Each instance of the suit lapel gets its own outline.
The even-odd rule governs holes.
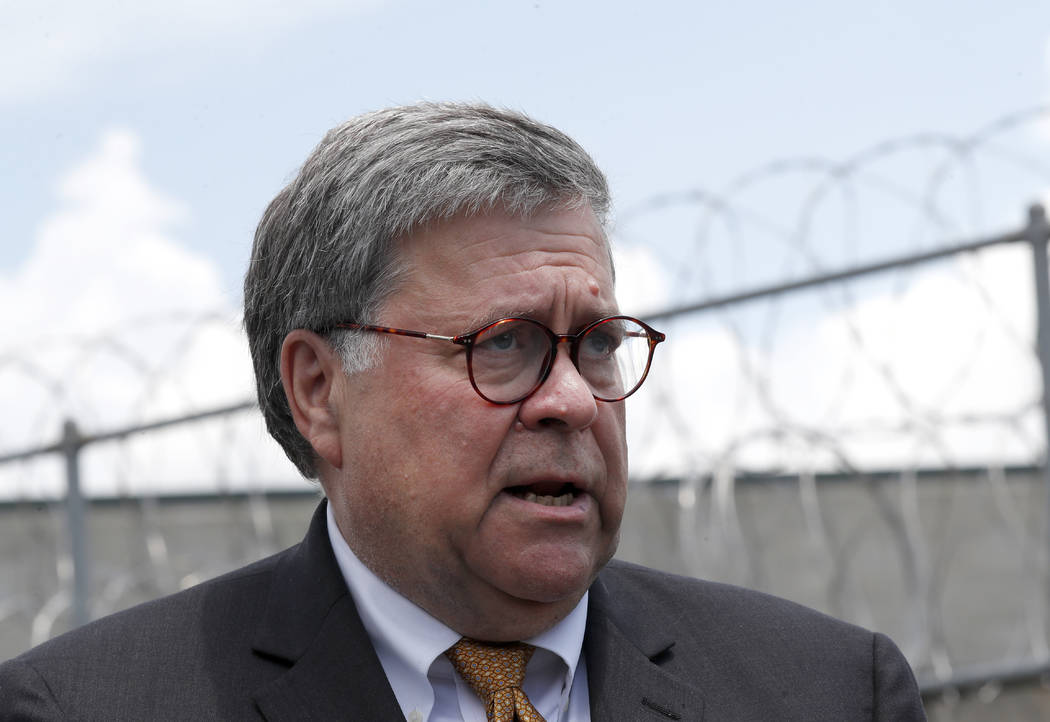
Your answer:
[[[337,565],[327,537],[325,506],[323,502],[316,512],[306,537],[300,546],[276,566],[265,613],[259,625],[253,646],[255,653],[290,665],[287,672],[257,692],[254,699],[267,720],[340,719],[404,720],[400,708],[362,623]]]
[[[663,670],[659,662],[669,656],[674,643],[672,630],[661,622],[659,609],[628,610],[618,603],[600,577],[590,589],[587,629],[584,644],[592,719],[685,720],[698,722],[703,719],[704,701],[698,689]]]
[[[289,666],[286,672],[256,692],[255,701],[267,720],[348,719],[405,720],[340,572],[327,537],[325,503],[320,504],[304,541],[275,566],[270,594],[253,643],[254,653]],[[590,590],[587,629],[584,642],[592,720],[618,719],[699,721],[703,719],[704,700],[696,688],[663,670],[660,663],[672,654],[671,620],[662,619],[659,609],[634,610],[609,591],[600,575]]]

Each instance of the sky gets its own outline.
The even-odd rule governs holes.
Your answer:
[[[1048,121],[1033,115],[973,154],[947,143],[1050,102],[1050,5],[1037,2],[800,2],[684,3],[336,0],[171,2],[0,0],[0,309],[0,407],[0,453],[51,440],[66,414],[93,430],[246,399],[253,387],[237,323],[240,285],[260,212],[329,127],[361,111],[421,100],[479,100],[524,111],[569,133],[593,154],[612,184],[621,307],[633,313],[1018,226],[1029,203],[1047,196]],[[1030,274],[1023,254],[1007,251],[707,318],[677,321],[644,400],[634,403],[631,444],[636,467],[651,474],[717,466],[747,447],[744,463],[832,465],[840,452],[861,465],[1030,458],[1040,437],[1030,414],[1016,414],[1033,398],[1036,370],[1028,348],[1032,319]],[[227,483],[269,473],[272,481],[295,476],[255,422],[241,421],[169,442],[170,465],[155,465],[156,451],[132,443],[93,453],[88,481],[101,491],[139,483],[184,488],[207,446],[208,468]],[[42,493],[36,470],[0,470],[0,486],[18,495]],[[981,417],[976,424],[947,432],[933,412]],[[813,444],[814,429],[842,432],[849,446]],[[234,456],[215,439],[243,439]],[[1017,417],[985,429],[995,413]],[[913,139],[872,153],[884,140]],[[736,213],[714,213],[719,201]]]

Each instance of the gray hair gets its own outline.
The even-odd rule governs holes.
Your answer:
[[[315,452],[295,427],[280,379],[280,352],[285,335],[297,328],[320,330],[338,321],[370,322],[397,287],[398,277],[397,241],[429,222],[498,209],[522,218],[548,207],[590,207],[604,228],[610,198],[604,176],[586,152],[566,134],[518,113],[482,105],[425,103],[363,114],[329,131],[303,164],[297,176],[271,201],[259,224],[244,285],[244,321],[255,371],[258,399],[269,431],[306,478],[316,478]],[[330,336],[349,374],[370,366],[378,342],[367,334],[348,332]]]

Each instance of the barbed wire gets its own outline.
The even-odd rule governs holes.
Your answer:
[[[629,402],[629,431],[638,515],[628,518],[622,553],[676,571],[756,586],[883,630],[899,639],[921,676],[945,680],[966,664],[1047,658],[1046,492],[1039,469],[1045,462],[1030,260],[1026,249],[1005,246],[977,251],[930,266],[910,267],[672,318],[647,387]],[[657,311],[777,281],[795,279],[1016,228],[1026,206],[1050,190],[1050,142],[1037,135],[1050,121],[1050,107],[1006,115],[967,135],[922,133],[878,142],[841,161],[813,156],[777,160],[743,172],[715,191],[702,187],[652,197],[618,215],[612,231],[617,249],[648,260],[660,286],[646,286],[621,268],[619,286]],[[85,452],[85,489],[124,502],[125,550],[100,554],[95,613],[182,587],[295,540],[296,523],[284,534],[285,502],[272,491],[303,483],[264,431],[257,412],[248,410],[193,425],[110,442]],[[0,453],[52,442],[66,417],[90,431],[251,399],[246,349],[235,313],[219,309],[130,316],[95,334],[51,334],[0,351],[0,403],[13,412],[0,422]],[[0,464],[1,535],[24,534],[9,554],[30,553],[36,573],[7,558],[9,586],[0,587],[0,641],[23,648],[68,627],[72,559],[64,550],[63,518],[56,507],[41,514],[37,501],[62,497],[63,469],[53,456]],[[174,520],[164,494],[189,490],[215,495],[224,523],[236,530],[202,547],[189,519]],[[243,352],[243,359],[210,368],[211,382],[203,394],[194,355],[217,343]],[[958,588],[978,600],[991,583],[1015,600],[959,606]],[[306,485],[288,505],[313,505]],[[975,615],[989,632],[972,630]],[[654,482],[671,478],[673,492]]]

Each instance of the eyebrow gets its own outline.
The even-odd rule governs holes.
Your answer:
[[[505,307],[480,314],[470,317],[469,326],[463,333],[480,328],[504,318],[511,318],[516,317],[533,319],[546,325],[546,321],[542,320],[543,314],[539,312],[533,307]],[[581,328],[598,319],[622,314],[619,310],[612,308],[604,308],[588,315],[586,320],[574,326]],[[573,331],[572,327],[565,331]],[[560,332],[556,328],[554,332]]]

